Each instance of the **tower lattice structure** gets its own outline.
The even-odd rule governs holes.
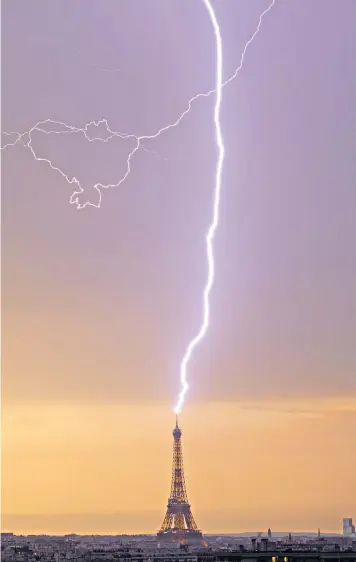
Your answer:
[[[188,501],[184,475],[183,456],[181,438],[182,432],[178,425],[178,418],[173,433],[174,440],[173,445],[173,464],[172,471],[171,490],[166,513],[162,526],[157,535],[160,539],[185,541],[191,539],[202,540],[202,532],[198,529],[191,511],[191,507]]]

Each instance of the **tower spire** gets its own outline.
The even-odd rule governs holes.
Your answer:
[[[176,424],[173,433],[174,440],[173,445],[173,461],[171,487],[170,498],[169,496],[166,514],[160,530],[156,535],[161,539],[183,541],[190,540],[202,540],[202,533],[198,529],[192,514],[187,495],[185,483],[181,437],[182,433],[178,423],[178,415],[176,415]]]

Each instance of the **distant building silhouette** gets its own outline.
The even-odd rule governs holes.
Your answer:
[[[354,527],[352,518],[344,518],[343,521],[343,534],[344,536],[348,536],[354,534],[355,534],[355,525]]]
[[[272,532],[270,528],[268,530],[268,539],[271,539],[272,537]]]

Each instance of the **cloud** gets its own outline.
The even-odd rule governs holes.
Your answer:
[[[346,398],[337,398],[294,400],[279,400],[249,401],[238,403],[238,407],[244,410],[252,410],[265,413],[272,412],[303,417],[320,417],[326,414],[337,413],[356,413],[356,397],[352,397]]]

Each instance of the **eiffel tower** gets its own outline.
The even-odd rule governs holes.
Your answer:
[[[167,510],[162,526],[157,534],[157,538],[168,541],[191,542],[202,541],[202,532],[198,529],[192,514],[186,491],[184,475],[183,457],[181,439],[182,432],[178,425],[178,419],[176,419],[176,425],[173,431],[174,442],[173,445],[173,462],[171,488],[170,496],[168,501]]]

